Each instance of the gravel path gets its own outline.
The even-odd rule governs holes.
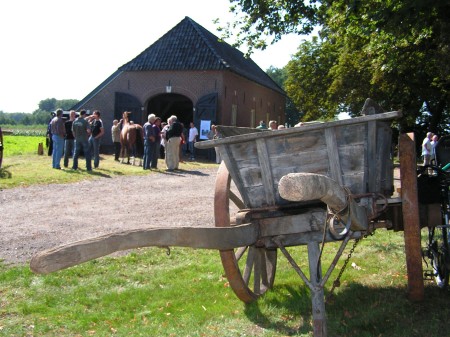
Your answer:
[[[159,173],[146,176],[130,176],[114,178],[103,178],[93,181],[84,181],[72,184],[59,184],[0,190],[0,258],[7,264],[27,263],[36,252],[63,244],[124,230],[153,227],[184,226],[213,226],[214,222],[213,209],[214,187],[217,168],[194,171],[180,171],[173,173]]]

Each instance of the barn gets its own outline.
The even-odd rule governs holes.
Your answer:
[[[103,152],[112,147],[110,128],[114,119],[120,119],[124,111],[131,111],[133,123],[144,124],[149,114],[153,113],[165,120],[172,115],[177,115],[178,119],[187,126],[192,120],[199,130],[203,139],[211,123],[224,125],[254,127],[258,125],[260,120],[274,120],[284,124],[286,94],[258,65],[237,49],[231,46],[204,28],[189,17],[185,17],[182,21],[133,59],[120,67],[77,104],[73,109],[100,110],[105,129],[105,136],[102,142]]]

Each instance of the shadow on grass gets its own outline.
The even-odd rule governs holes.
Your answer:
[[[333,302],[326,305],[327,319],[327,328],[329,336],[390,336],[394,337],[411,336],[449,336],[448,321],[450,314],[450,291],[440,289],[433,285],[425,287],[425,300],[417,303],[407,300],[407,289],[395,287],[375,288],[364,286],[360,284],[350,284],[341,292],[335,296]],[[268,294],[258,302],[247,305],[245,311],[248,318],[256,324],[264,328],[289,336],[312,333],[312,321],[311,302],[309,289],[303,285],[295,289],[290,286],[281,286],[273,288],[274,294]],[[266,314],[266,307],[284,311],[286,319],[274,320],[270,314]]]
[[[209,176],[209,174],[202,172],[194,170],[177,169],[173,171],[163,170],[159,171],[159,173],[161,173],[174,176],[183,176],[187,175],[200,176]]]
[[[7,166],[3,166],[1,169],[0,167],[0,179],[10,179],[12,177],[12,173],[7,169],[13,166],[11,165]]]
[[[89,175],[101,177],[106,178],[112,178],[112,174],[110,174],[104,173],[95,169],[94,169],[90,172],[86,171],[86,169],[76,169],[78,170],[70,169],[65,169],[64,172],[68,174],[84,175],[89,174]],[[119,175],[123,175],[123,173],[119,172],[116,174],[113,171],[113,175]],[[110,172],[109,170],[106,171]]]

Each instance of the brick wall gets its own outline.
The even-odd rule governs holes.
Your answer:
[[[166,86],[171,86],[171,93],[181,94],[191,100],[194,106],[199,98],[207,94],[217,92],[218,98],[217,124],[231,125],[233,118],[232,110],[235,111],[236,126],[256,127],[260,120],[273,119],[284,124],[285,118],[284,113],[285,99],[283,95],[229,71],[224,72],[214,71],[143,71],[139,72],[124,72],[95,94],[92,99],[85,103],[82,108],[92,111],[96,109],[101,110],[105,131],[105,135],[102,141],[103,150],[109,150],[112,144],[111,135],[111,128],[114,117],[115,92],[127,93],[136,97],[141,102],[143,109],[143,119],[147,116],[146,103],[154,96],[166,93]]]

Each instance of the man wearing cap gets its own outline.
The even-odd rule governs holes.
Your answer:
[[[89,123],[85,120],[86,114],[86,110],[81,110],[78,118],[73,122],[72,127],[72,131],[75,141],[75,149],[73,159],[73,164],[72,169],[77,170],[78,168],[78,158],[80,154],[81,149],[83,149],[84,155],[86,162],[86,171],[92,171],[91,160],[91,155],[89,143],[89,137],[91,133],[91,129]]]

